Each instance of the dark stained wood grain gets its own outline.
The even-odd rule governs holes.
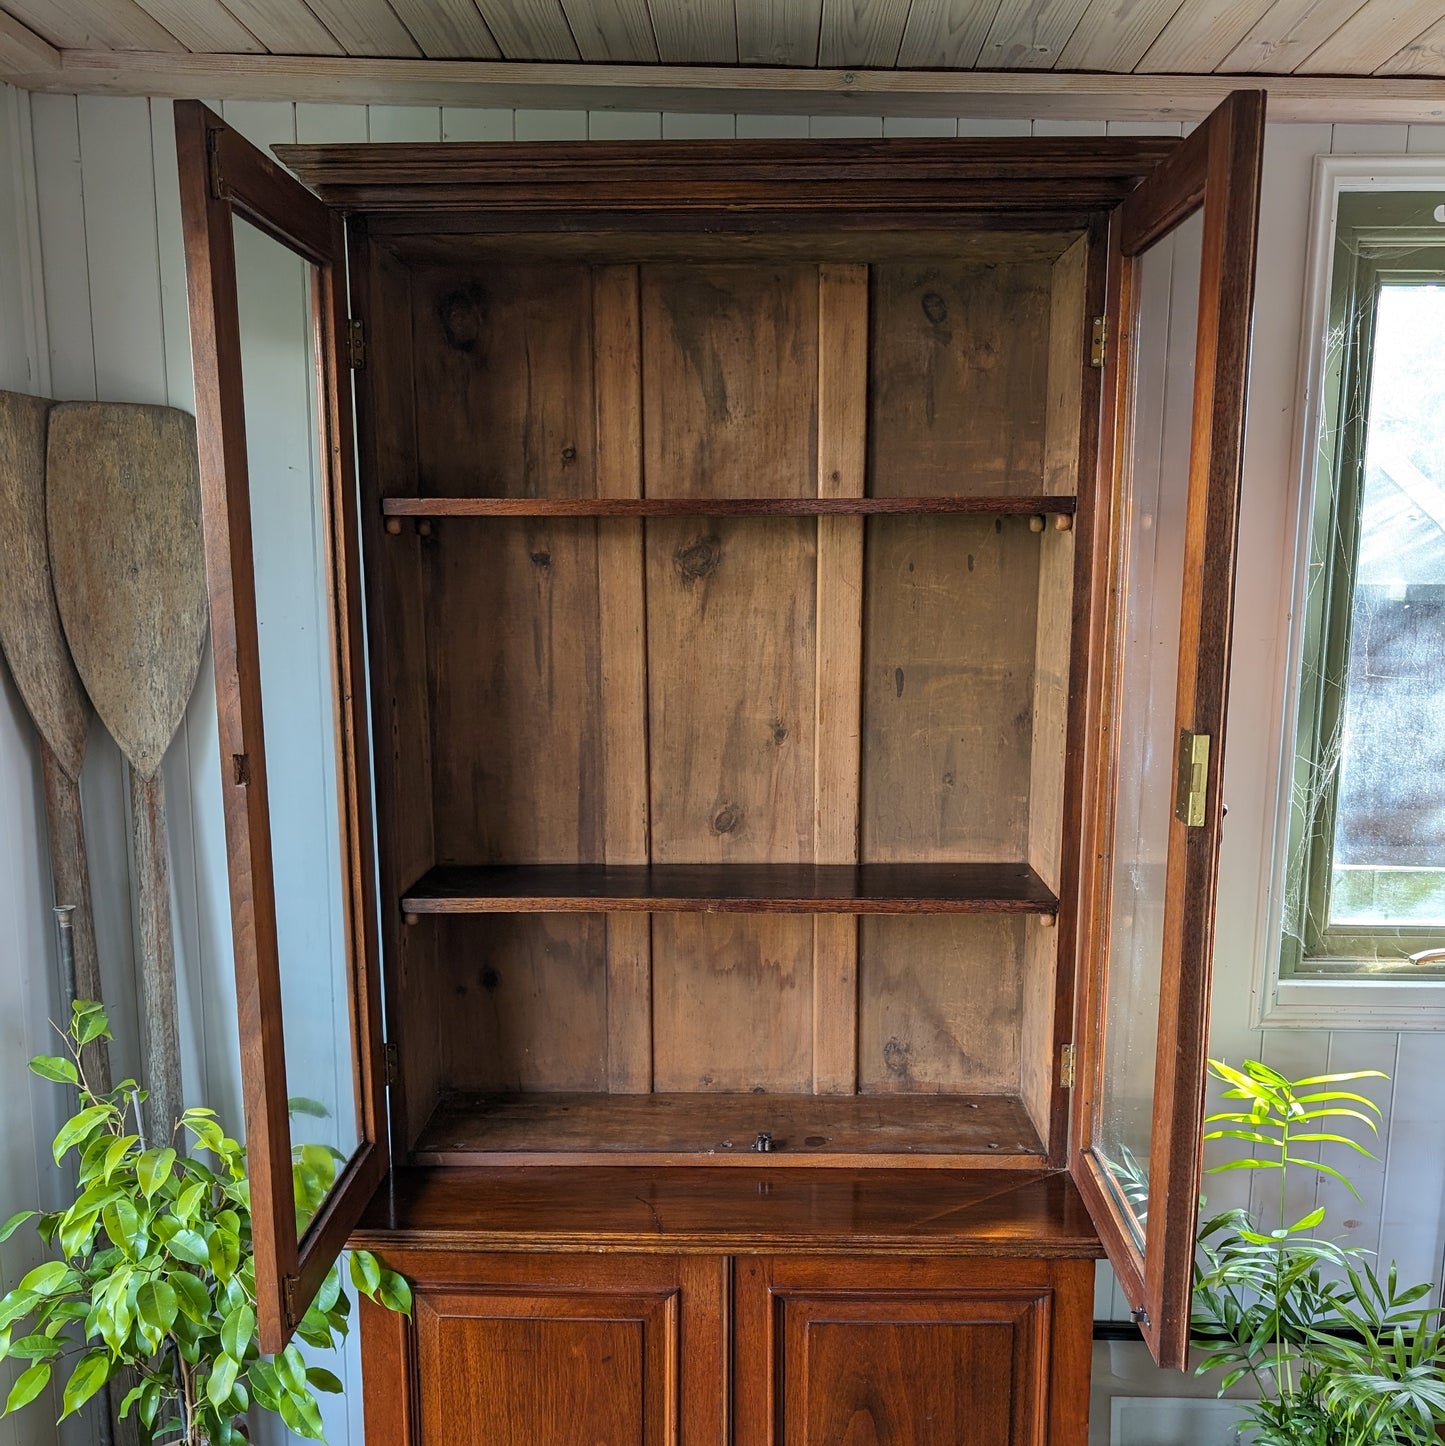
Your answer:
[[[1075,509],[1075,498],[1058,494],[1007,496],[993,495],[780,497],[714,497],[699,491],[695,495],[597,498],[491,496],[386,496],[381,503],[385,517],[589,516],[698,516],[816,516],[892,514],[908,513],[1013,515],[1048,514],[1070,517]],[[959,476],[950,477],[948,485],[962,485]]]
[[[723,1444],[725,1437],[729,1268],[725,1258],[666,1254],[638,1255],[457,1254],[417,1258],[388,1249],[387,1263],[405,1271],[415,1282],[413,1321],[375,1307],[362,1307],[362,1339],[369,1436],[392,1443],[443,1442],[464,1446],[577,1446],[581,1443],[628,1442],[643,1446],[668,1446],[677,1441]]]
[[[855,1255],[886,1248],[920,1256],[1071,1258],[1088,1261],[1101,1254],[1096,1232],[1075,1186],[1066,1173],[984,1167],[971,1169],[795,1169],[783,1160],[763,1169],[752,1156],[739,1168],[721,1170],[660,1166],[643,1171],[609,1165],[583,1167],[405,1168],[395,1171],[358,1226],[353,1244],[385,1252],[389,1261],[427,1279],[457,1269],[473,1250],[594,1250],[602,1243],[619,1252],[686,1250],[730,1253],[757,1250]]]
[[[832,1446],[839,1442],[873,1446],[940,1446],[944,1442],[1000,1446],[1083,1446],[1087,1438],[1087,1379],[1076,1366],[1088,1357],[1092,1323],[1089,1297],[1079,1289],[1093,1278],[1087,1260],[936,1259],[909,1251],[887,1257],[745,1256],[736,1262],[735,1446]]]
[[[854,223],[821,230],[734,229],[697,231],[678,224],[688,218],[670,218],[673,230],[647,229],[646,218],[635,218],[626,230],[570,230],[566,217],[553,218],[552,230],[526,229],[526,218],[493,214],[483,227],[473,215],[372,213],[371,220],[398,257],[412,264],[534,262],[541,258],[601,264],[667,262],[721,262],[805,260],[810,263],[864,263],[937,258],[942,244],[938,230],[878,230]],[[1070,229],[1048,230],[1034,216],[1016,215],[994,227],[970,224],[966,230],[951,224],[946,243],[948,256],[955,261],[988,262],[1054,261],[1076,238],[1083,219]]]
[[[992,1168],[1029,1168],[1036,1164],[1042,1147],[1017,1098],[1000,1094],[936,1096],[816,1096],[804,1093],[733,1093],[624,1095],[544,1093],[499,1095],[458,1094],[444,1099],[416,1145],[413,1164],[448,1164],[586,1162],[598,1163],[756,1165],[764,1158],[753,1147],[759,1133],[770,1134],[773,1147],[765,1158],[780,1165],[942,1164],[969,1159]]]
[[[681,213],[695,229],[703,219],[749,231],[765,216],[812,228],[855,218],[873,226],[886,225],[901,212],[948,225],[965,216],[1090,210],[1115,203],[1180,143],[1171,139],[987,139],[920,141],[594,143],[581,152],[572,144],[329,145],[276,147],[278,157],[330,202],[354,210],[421,212],[466,208],[476,229],[486,229],[496,213],[533,213],[555,224],[559,211],[594,230],[603,216]]]
[[[1059,902],[1029,866],[1020,862],[835,865],[763,863],[617,865],[441,866],[431,870],[407,890],[400,907],[407,913],[582,912],[611,911],[671,912],[910,913],[945,912],[1052,913]]]

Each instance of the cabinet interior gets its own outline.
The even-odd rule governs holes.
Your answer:
[[[420,1163],[550,1160],[757,1162],[760,1133],[779,1162],[1040,1165],[1060,1103],[1056,1059],[1075,969],[1056,958],[1063,859],[1082,384],[1088,360],[1087,280],[1095,260],[1080,232],[950,232],[886,235],[373,238],[361,254],[369,326],[361,398],[372,666],[390,716],[375,719],[390,1036],[400,1049],[393,1152]]]

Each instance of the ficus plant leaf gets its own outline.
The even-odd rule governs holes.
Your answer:
[[[1393,1264],[1382,1283],[1362,1251],[1323,1236],[1327,1210],[1319,1206],[1291,1222],[1286,1213],[1290,1179],[1299,1172],[1334,1179],[1355,1194],[1354,1184],[1334,1164],[1296,1153],[1305,1144],[1373,1157],[1356,1139],[1316,1128],[1320,1119],[1353,1119],[1376,1134],[1380,1107],[1363,1094],[1328,1087],[1388,1077],[1375,1070],[1310,1076],[1294,1082],[1255,1060],[1238,1069],[1211,1060],[1211,1072],[1225,1087],[1223,1098],[1250,1100],[1249,1111],[1224,1111],[1206,1118],[1209,1124],[1242,1126],[1210,1130],[1205,1139],[1249,1144],[1255,1153],[1212,1163],[1208,1172],[1255,1171],[1278,1172],[1264,1192],[1279,1203],[1273,1220],[1240,1208],[1214,1215],[1199,1226],[1192,1324],[1200,1374],[1220,1372],[1219,1393],[1250,1380],[1259,1397],[1242,1405],[1256,1446],[1438,1446],[1436,1426],[1445,1422],[1445,1333],[1440,1310],[1420,1304],[1431,1291],[1429,1283],[1400,1288]]]
[[[80,1061],[83,1044],[111,1034],[102,1006],[81,1000],[74,1007],[66,1038],[70,1056],[38,1056],[30,1065],[36,1076],[78,1091],[78,1107],[53,1141],[56,1164],[78,1155],[76,1194],[67,1208],[47,1214],[23,1210],[0,1225],[0,1242],[30,1222],[51,1255],[0,1299],[0,1356],[29,1362],[12,1386],[2,1414],[21,1410],[41,1397],[55,1376],[64,1417],[79,1411],[117,1373],[128,1369],[136,1382],[123,1401],[123,1414],[140,1418],[143,1439],[171,1446],[245,1446],[238,1421],[253,1405],[280,1417],[291,1430],[314,1440],[324,1439],[316,1393],[340,1390],[335,1374],[307,1363],[295,1345],[269,1360],[258,1349],[249,1185],[244,1146],[225,1133],[213,1110],[187,1110],[170,1139],[146,1143],[136,1114],[144,1096],[129,1079],[103,1095],[91,1090]],[[325,1278],[297,1333],[309,1347],[332,1348],[348,1333],[350,1307],[338,1264]],[[325,1146],[302,1144],[292,1151],[298,1220],[310,1220],[332,1187],[342,1156]],[[408,1283],[367,1252],[353,1252],[349,1268],[354,1287],[392,1310],[410,1312]],[[296,1103],[306,1115],[323,1117],[324,1107],[306,1099]]]

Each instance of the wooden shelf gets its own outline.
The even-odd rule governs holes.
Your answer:
[[[902,914],[923,913],[1057,913],[1059,901],[1030,866],[1023,862],[991,863],[823,865],[768,864],[440,866],[427,872],[403,897],[402,908],[407,915],[572,912]]]
[[[846,1165],[933,1166],[988,1162],[992,1167],[1038,1169],[1045,1151],[1020,1100],[1003,1095],[874,1094],[870,1095],[706,1094],[458,1094],[445,1098],[422,1131],[410,1158],[417,1165],[516,1164],[704,1164],[753,1166]],[[771,1136],[772,1149],[765,1153],[753,1149],[759,1133]]]
[[[757,1251],[896,1252],[919,1255],[1093,1258],[1102,1254],[1093,1224],[1067,1172],[1044,1173],[1036,1159],[1032,1169],[790,1169],[785,1153],[765,1168],[710,1170],[656,1166],[643,1172],[624,1167],[400,1168],[372,1199],[352,1243],[379,1250],[413,1244],[434,1247],[440,1237],[452,1248],[472,1250],[617,1250],[694,1250],[723,1254]]]
[[[1070,496],[704,498],[672,497],[633,498],[423,497],[390,496],[383,499],[382,510],[386,518],[502,517],[793,516],[891,514],[1074,515],[1077,498]]]

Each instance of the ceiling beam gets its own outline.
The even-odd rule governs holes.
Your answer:
[[[23,69],[11,62],[11,82],[35,90],[156,96],[541,108],[882,115],[931,115],[1187,121],[1201,118],[1233,88],[1267,87],[1271,120],[1306,121],[1445,122],[1445,78],[1204,75],[1091,74],[1044,71],[911,71],[387,59],[239,54],[166,54],[64,50],[57,65],[42,63]]]
[[[31,77],[58,73],[62,67],[62,53],[26,26],[5,12],[0,11],[0,79],[8,79],[12,74],[26,76],[25,85],[35,89]]]

